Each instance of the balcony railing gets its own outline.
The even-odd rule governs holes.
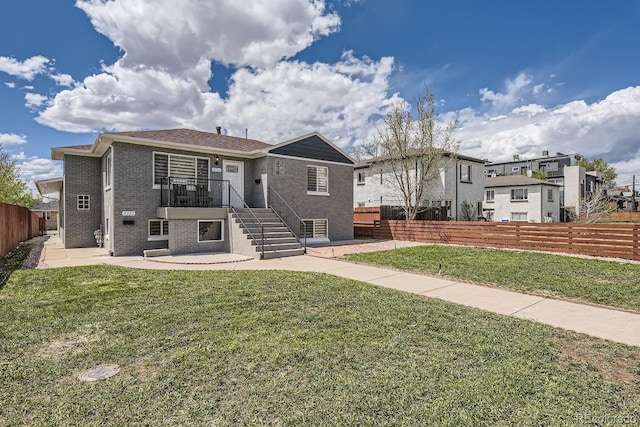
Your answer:
[[[161,180],[161,195],[160,206],[165,207],[195,207],[218,208],[225,208],[230,206],[230,186],[229,181],[225,180],[198,179],[194,178],[167,177]]]

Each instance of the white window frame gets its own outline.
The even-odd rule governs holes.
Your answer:
[[[78,196],[77,194],[77,210],[84,210],[89,211],[90,209],[90,195],[83,194],[79,194]]]
[[[107,154],[105,162],[105,190],[109,190],[111,188],[112,184],[112,179],[113,175],[112,168],[112,153],[110,150],[109,154]]]
[[[554,200],[553,189],[547,189],[547,202],[554,202]]]
[[[194,163],[194,173],[193,177],[183,177],[186,179],[192,179],[196,180],[198,177],[198,160],[205,160],[207,163],[207,182],[209,182],[211,175],[211,159],[207,157],[179,154],[170,153],[162,152],[158,152],[154,151],[152,155],[152,185],[153,189],[161,189],[161,184],[155,182],[156,155],[160,155],[167,156],[167,170],[168,176],[172,176],[171,163],[171,159],[178,157],[192,159]]]
[[[225,238],[224,231],[224,220],[198,220],[197,223],[197,241],[198,243],[202,243],[223,242]],[[216,222],[220,223],[220,239],[218,240],[200,240],[200,223],[204,222],[208,223],[212,223]]]
[[[521,202],[528,201],[528,189],[526,188],[513,188],[515,189],[511,189],[510,195],[512,203],[513,202]],[[521,197],[518,197],[518,192],[521,192]]]
[[[466,164],[460,164],[460,170],[459,174],[460,174],[459,178],[460,182],[467,183],[472,183],[472,165]],[[463,176],[463,170],[466,170],[466,172]]]
[[[511,212],[510,222],[528,222],[528,212]],[[525,219],[514,219],[514,216],[516,215],[519,217],[523,215],[524,215]]]
[[[366,176],[365,172],[357,172],[357,185],[365,185],[366,181]]]
[[[49,211],[44,211],[42,217],[47,221],[51,221],[51,212]]]
[[[165,219],[150,219],[148,222],[148,241],[160,241],[169,239],[169,221]],[[151,222],[160,222],[160,235],[151,235]],[[167,231],[165,235],[164,228],[165,223],[167,226]]]
[[[495,200],[495,190],[486,190],[485,195],[485,201],[489,203],[493,203]]]
[[[311,195],[328,196],[330,195],[329,190],[329,168],[325,166],[307,165],[306,183],[307,189],[307,195]],[[316,190],[309,190],[309,169],[316,169],[316,179],[315,186]],[[318,177],[322,169],[325,173],[326,179],[326,189],[320,189],[318,183]]]
[[[328,227],[329,227],[327,218],[317,218],[311,219],[308,218],[300,220],[305,223],[310,222],[312,228],[310,237],[307,237],[307,240],[314,239],[324,239],[328,240],[329,231]],[[324,228],[326,231],[326,235],[317,236],[316,232],[320,227],[316,224],[320,222],[324,222]],[[309,231],[307,227],[307,232]],[[307,226],[308,228],[308,223]]]

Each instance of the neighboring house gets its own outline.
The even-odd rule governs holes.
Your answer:
[[[347,240],[353,238],[352,191],[353,160],[319,133],[313,133],[273,146],[256,140],[223,135],[218,127],[217,134],[186,129],[101,133],[92,145],[73,146],[52,148],[52,159],[64,161],[64,178],[41,182],[42,192],[58,191],[60,195],[60,236],[67,248],[96,246],[96,236],[114,256],[141,255],[144,251],[174,254],[219,251],[256,254],[257,247],[268,247],[272,256],[286,254],[286,249],[298,249],[284,231],[291,231],[298,240],[316,241]],[[263,227],[267,241],[260,240]],[[278,225],[272,206],[280,217]]]
[[[558,153],[554,156],[550,156],[548,151],[542,151],[542,157],[527,159],[521,159],[519,155],[514,155],[512,161],[502,162],[485,162],[485,173],[487,177],[511,176],[515,175],[530,176],[533,171],[539,170],[545,172],[547,176],[547,181],[558,184],[560,193],[559,198],[562,217],[571,217],[579,206],[580,200],[594,193],[602,182],[600,174],[596,172],[588,172],[582,167],[575,164],[584,157],[576,153],[568,154]],[[562,213],[564,210],[569,211],[566,215]]]
[[[447,217],[455,220],[459,219],[461,205],[466,201],[474,206],[479,217],[482,211],[483,188],[484,188],[483,160],[458,154],[454,156],[446,155],[444,162],[445,166],[441,169],[439,179],[425,188],[422,205],[426,207],[447,207]],[[384,158],[375,158],[355,165],[353,180],[354,207],[364,207],[388,205],[395,206],[404,206],[404,201],[399,189],[393,184],[394,176]]]
[[[541,222],[558,222],[560,213],[559,192],[559,185],[545,181],[519,175],[485,178],[485,185],[484,216],[489,221]]]
[[[40,201],[36,202],[30,211],[37,213],[41,217],[45,218],[47,231],[54,230],[58,230],[58,216],[59,204],[57,200],[55,201],[46,202]]]
[[[606,194],[609,200],[616,204],[616,211],[629,211],[631,212],[638,211],[638,203],[640,200],[640,195],[638,191],[635,191],[627,186],[622,187],[618,187],[607,189]]]

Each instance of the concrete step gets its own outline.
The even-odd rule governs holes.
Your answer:
[[[301,244],[297,242],[293,243],[269,243],[265,244],[265,252],[268,251],[289,250],[287,249],[298,249],[303,248]]]
[[[299,249],[287,249],[283,250],[265,251],[264,255],[262,259],[269,259],[285,257],[303,255],[305,249],[301,248]]]
[[[293,243],[295,244],[299,244],[298,240],[294,237],[294,236],[290,235],[289,236],[281,237],[271,237],[265,236],[265,244],[269,245],[270,244],[289,244]],[[257,244],[255,240],[254,241],[253,239],[252,244],[256,245]],[[260,241],[259,237],[257,240]]]
[[[170,250],[165,248],[163,249],[156,249],[144,250],[143,253],[143,257],[147,258],[148,257],[152,257],[170,255]]]
[[[233,214],[232,216],[237,219],[241,219],[244,221],[251,220],[256,221],[256,217],[260,221],[264,221],[271,220],[280,221],[280,218],[276,214],[272,213],[256,213],[253,215],[249,213],[245,213]]]
[[[271,225],[264,227],[264,231],[265,235],[271,233],[286,233],[291,234],[289,230],[286,226],[280,225]],[[259,236],[262,232],[263,229],[261,227],[253,226],[249,226],[247,227],[242,227],[244,232],[246,233],[250,232],[256,236]]]

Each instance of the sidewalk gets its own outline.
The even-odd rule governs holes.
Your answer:
[[[640,314],[530,295],[435,277],[351,263],[307,255],[262,261],[254,260],[233,261],[228,254],[205,254],[159,257],[148,260],[140,256],[126,257],[111,257],[103,248],[65,249],[57,236],[51,236],[44,244],[43,258],[38,268],[104,264],[143,269],[232,270],[284,270],[328,273],[337,276],[366,282],[374,285],[447,301],[496,313],[534,321],[556,327],[630,345],[640,346]]]

